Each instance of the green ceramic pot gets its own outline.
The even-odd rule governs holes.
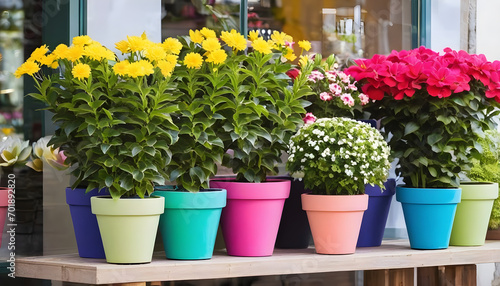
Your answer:
[[[92,212],[96,215],[103,243],[107,263],[127,264],[140,263],[147,263],[151,262],[160,216],[164,210],[164,197],[151,197],[142,199],[138,198],[122,198],[114,201],[111,197],[96,196],[91,198],[91,204]]]
[[[478,246],[484,244],[492,208],[493,202],[498,196],[498,183],[476,182],[463,182],[460,187],[462,188],[462,195],[461,202],[458,204],[453,226],[450,241],[450,245],[461,246]]]

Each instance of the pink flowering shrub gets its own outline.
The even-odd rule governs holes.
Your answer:
[[[484,55],[471,55],[464,51],[455,51],[448,48],[441,54],[424,47],[408,51],[393,51],[389,56],[375,55],[370,59],[356,59],[356,66],[350,67],[344,71],[359,82],[361,89],[371,100],[364,110],[370,113],[372,118],[382,119],[381,123],[384,128],[384,134],[390,145],[393,157],[400,159],[396,171],[403,177],[406,185],[410,187],[459,187],[459,174],[471,167],[471,159],[478,156],[481,149],[477,142],[483,135],[483,131],[494,128],[495,124],[493,117],[499,114],[497,109],[500,101],[500,61],[489,62]]]
[[[369,97],[358,90],[356,82],[352,77],[341,71],[335,68],[335,63],[333,55],[328,58],[325,62],[321,62],[321,55],[316,55],[315,62],[315,68],[308,77],[308,84],[315,93],[307,98],[312,104],[305,109],[319,118],[330,117],[338,117],[361,118],[362,106],[369,102]]]

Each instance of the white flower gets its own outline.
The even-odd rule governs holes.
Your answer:
[[[16,137],[8,136],[4,141],[0,142],[0,166],[5,167],[23,163],[26,162],[31,152],[32,148],[29,144],[29,140],[23,141]]]

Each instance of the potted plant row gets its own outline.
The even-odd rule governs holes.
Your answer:
[[[472,166],[472,158],[478,158],[480,147],[478,141],[483,135],[483,131],[495,128],[493,119],[498,113],[499,91],[499,62],[490,62],[482,55],[471,55],[463,51],[457,52],[447,48],[440,54],[424,47],[409,51],[394,51],[388,56],[376,55],[369,59],[356,60],[356,65],[350,67],[345,71],[360,82],[362,91],[373,101],[365,110],[369,111],[372,117],[381,120],[385,137],[391,148],[393,158],[398,160],[396,172],[402,176],[405,185],[396,187],[396,197],[402,204],[411,247],[418,249],[439,249],[448,247],[457,205],[461,200],[460,175]]]

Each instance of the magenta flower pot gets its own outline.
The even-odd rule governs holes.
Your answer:
[[[272,256],[285,200],[289,196],[290,190],[290,180],[272,180],[261,183],[250,183],[236,182],[229,178],[223,179],[215,179],[210,181],[210,188],[221,188],[227,190],[227,203],[222,212],[221,219],[221,227],[227,250],[228,255],[257,257],[262,256]]]
[[[1,246],[2,240],[2,236],[4,228],[7,215],[8,207],[9,203],[8,202],[8,194],[10,189],[8,188],[1,187],[0,190],[0,248]]]

